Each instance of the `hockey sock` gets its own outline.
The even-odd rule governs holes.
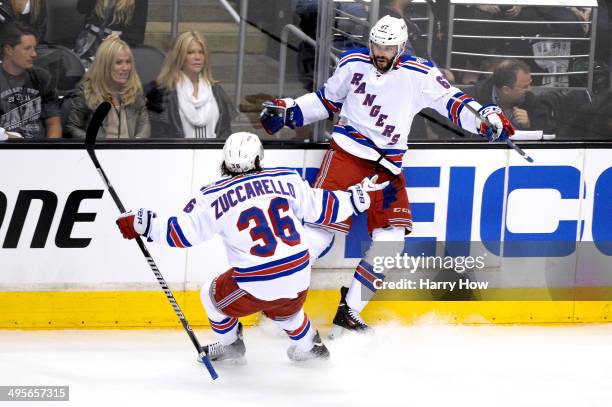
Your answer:
[[[302,309],[297,313],[287,318],[277,318],[273,319],[276,324],[287,333],[288,336],[301,351],[308,352],[314,345],[313,339],[316,333],[315,329],[312,327],[309,319]]]
[[[374,272],[372,266],[367,261],[362,260],[357,267],[346,298],[347,305],[358,312],[361,312],[363,309],[371,299],[377,290],[375,284],[378,285],[375,280],[384,280],[384,274]]]
[[[238,319],[227,315],[220,311],[215,305],[210,292],[212,281],[203,285],[200,294],[201,300],[210,322],[214,335],[222,345],[228,345],[237,340],[238,323]]]
[[[376,264],[376,258],[394,257],[399,253],[403,253],[405,228],[401,227],[378,228],[372,231],[372,244],[357,267],[353,279],[346,297],[346,302],[348,306],[358,312],[361,312],[375,294],[377,289],[384,278],[387,270],[375,272],[372,264]]]
[[[210,324],[215,336],[221,344],[225,346],[231,344],[237,340],[237,336],[238,318],[228,317],[224,319],[216,321],[209,317]]]

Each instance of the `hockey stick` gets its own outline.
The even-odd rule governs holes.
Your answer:
[[[462,100],[454,96],[449,93],[444,93],[439,96],[447,96],[452,99],[458,102],[465,107],[479,119],[485,123],[488,127],[494,127],[487,118],[483,116],[473,107],[466,103]],[[506,143],[509,147],[513,149],[527,161],[530,163],[534,162],[533,158],[526,154],[526,152],[516,145],[513,141],[508,138],[506,141]],[[422,91],[425,93],[433,93],[435,92]]]
[[[165,280],[148,250],[139,236],[136,236],[136,241],[141,251],[175,312],[197,351],[200,358],[208,370],[213,380],[217,379],[218,375],[212,365],[207,355],[203,350],[193,331],[176,301]],[[98,131],[100,128],[111,107],[110,103],[102,102],[95,111],[87,127],[85,143],[87,151],[92,161],[117,207],[121,213],[125,213],[125,208],[101,166],[95,154],[95,144]]]

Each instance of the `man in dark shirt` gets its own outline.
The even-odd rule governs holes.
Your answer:
[[[525,130],[540,130],[549,131],[551,124],[547,109],[538,102],[537,96],[530,92],[532,80],[529,66],[520,60],[512,59],[505,59],[497,64],[491,77],[474,85],[473,96],[478,100],[484,103],[493,103],[498,105],[516,129]]]
[[[34,34],[18,24],[10,23],[5,25],[0,33],[0,46],[2,50],[2,63],[0,67],[0,126],[7,131],[17,133],[27,139],[58,138],[62,137],[60,114],[57,93],[53,87],[50,74],[46,70],[33,66],[33,62],[37,56],[36,49],[37,40]]]

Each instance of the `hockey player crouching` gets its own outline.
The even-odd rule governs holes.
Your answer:
[[[217,342],[203,347],[212,361],[229,360],[239,363],[244,361],[245,350],[239,318],[261,311],[279,327],[285,331],[294,344],[286,351],[291,360],[327,359],[330,354],[303,309],[310,281],[311,259],[302,221],[318,225],[327,225],[342,221],[368,208],[370,204],[369,192],[384,189],[389,183],[375,184],[376,178],[367,178],[343,191],[330,191],[312,188],[294,170],[283,168],[262,169],[261,164],[265,153],[257,135],[241,132],[230,135],[223,148],[222,174],[228,176],[201,189],[201,193],[189,202],[180,214],[163,219],[157,217],[153,211],[145,209],[122,214],[117,221],[120,230],[126,240],[141,235],[154,242],[172,247],[187,248],[207,240],[217,234],[222,237],[231,269],[217,276],[202,287],[201,298]]]

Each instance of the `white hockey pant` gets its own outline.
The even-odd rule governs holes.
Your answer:
[[[332,245],[334,240],[334,232],[330,230],[312,226],[306,224],[304,228],[312,263],[333,246]]]

